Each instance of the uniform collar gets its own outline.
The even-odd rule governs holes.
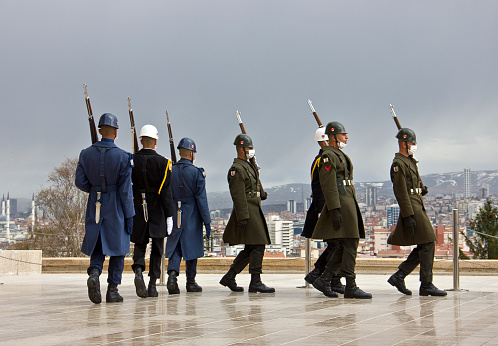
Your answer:
[[[154,149],[146,148],[142,148],[139,152],[142,154],[150,155],[155,154],[156,154],[156,151]]]
[[[95,143],[94,142],[93,146],[100,147],[104,147],[108,148],[117,147],[115,143],[113,141],[111,142],[103,141],[99,141]]]
[[[185,164],[188,165],[192,165],[192,163],[189,159],[183,158],[181,158],[177,163]]]

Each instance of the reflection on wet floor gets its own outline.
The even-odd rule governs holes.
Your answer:
[[[157,298],[140,299],[135,294],[132,274],[125,275],[120,291],[126,301],[121,303],[93,305],[86,296],[86,276],[81,274],[42,274],[29,276],[2,276],[0,291],[2,311],[0,327],[0,343],[49,345],[58,344],[115,344],[152,345],[163,344],[196,345],[337,345],[341,344],[360,345],[465,345],[498,344],[498,276],[461,277],[461,283],[468,291],[449,292],[447,297],[419,297],[414,290],[414,296],[403,296],[386,283],[387,275],[362,275],[359,279],[362,288],[373,294],[373,300],[359,300],[339,298],[328,298],[312,288],[295,288],[302,284],[302,274],[265,274],[265,281],[277,289],[275,294],[256,294],[244,292],[234,293],[218,284],[219,274],[200,274],[197,281],[205,288],[201,293],[187,293],[183,291],[178,295],[168,295],[165,287],[158,287],[161,295]],[[436,277],[438,286],[449,288],[452,278],[448,276]],[[406,283],[413,288],[418,286],[417,278],[409,278]],[[246,277],[241,275],[238,281],[244,285]]]

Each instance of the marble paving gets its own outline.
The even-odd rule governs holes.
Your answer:
[[[249,274],[240,274],[237,278],[238,284],[245,287],[245,293],[233,293],[217,283],[222,274],[199,274],[196,281],[205,289],[202,293],[186,293],[184,273],[180,277],[181,295],[168,295],[165,287],[159,287],[160,297],[143,299],[136,296],[133,284],[133,274],[125,274],[119,290],[124,298],[123,303],[93,305],[87,298],[85,274],[34,274],[16,276],[0,275],[0,344],[7,345],[230,345],[498,345],[498,276],[464,276],[460,278],[461,291],[450,291],[446,297],[419,297],[418,292],[419,283],[416,275],[407,277],[407,286],[414,291],[412,296],[404,296],[386,282],[387,275],[358,275],[358,286],[374,295],[372,300],[361,300],[338,298],[327,298],[313,288],[297,288],[304,285],[303,274],[263,274],[262,279],[267,285],[277,288],[274,294],[248,294],[247,289],[250,278]],[[449,276],[435,276],[434,283],[441,289],[453,288],[453,278]],[[105,273],[101,278],[102,292],[105,296]]]

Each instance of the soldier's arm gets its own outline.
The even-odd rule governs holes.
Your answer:
[[[314,161],[313,166],[315,168],[312,172],[312,185],[311,183],[312,191],[312,196],[315,209],[317,212],[321,212],[325,203],[325,200],[320,183],[319,174],[318,162],[315,161],[321,160],[318,157],[318,159]],[[316,167],[315,165],[316,162]]]
[[[166,217],[170,217],[174,215],[174,205],[171,188],[172,161],[167,159],[166,160],[164,165],[162,168],[161,177],[162,175],[161,185],[159,186],[158,193],[160,196],[161,204],[164,211]]]
[[[405,172],[401,163],[393,162],[391,169],[390,176],[391,174],[391,180],[393,184],[393,190],[397,201],[400,208],[400,212],[402,217],[406,217],[414,214],[409,195],[406,183]]]
[[[245,184],[242,173],[233,166],[228,173],[228,178],[229,188],[233,203],[234,210],[236,214],[237,221],[249,219],[249,213],[246,195],[245,190]]]
[[[81,153],[79,159],[77,166],[75,174],[75,186],[79,189],[85,192],[89,193],[91,188],[91,185],[85,172],[83,168],[82,162],[82,158]]]
[[[118,193],[119,193],[125,219],[133,217],[135,215],[135,211],[133,202],[132,183],[131,178],[132,172],[131,161],[131,157],[127,154],[125,152],[121,158],[121,162],[118,181]]]
[[[196,186],[196,202],[202,218],[204,224],[208,224],[211,222],[209,210],[206,190],[205,185],[205,171],[200,167],[197,171]]]
[[[319,166],[319,173],[320,183],[325,201],[328,210],[336,209],[341,207],[338,190],[336,176],[336,166],[329,155],[322,155]]]

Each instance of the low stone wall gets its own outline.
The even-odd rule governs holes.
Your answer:
[[[38,274],[42,272],[42,250],[0,250],[0,274],[20,275],[21,274]]]
[[[85,273],[89,264],[89,258],[43,258],[43,273]],[[372,274],[393,274],[403,259],[375,258],[357,258],[356,272],[359,274],[365,273]],[[263,271],[270,273],[305,273],[305,260],[302,258],[265,258],[263,262]],[[461,260],[459,263],[460,275],[498,275],[498,260]],[[228,270],[230,265],[233,261],[233,257],[206,257],[198,259],[198,273],[222,273]],[[436,260],[434,264],[434,273],[452,275],[453,271],[453,260]],[[131,272],[132,259],[128,257],[125,260],[125,272]],[[106,260],[103,271],[107,271],[108,260]],[[185,271],[184,262],[183,261],[180,270]]]

